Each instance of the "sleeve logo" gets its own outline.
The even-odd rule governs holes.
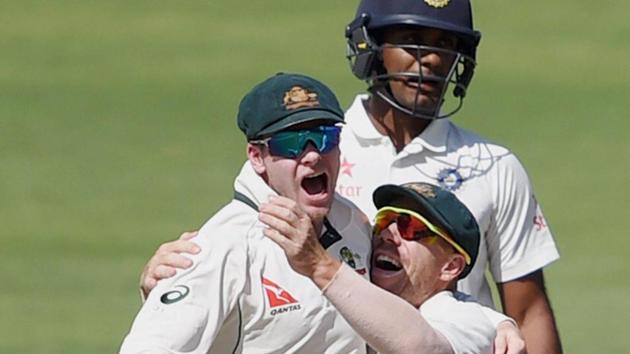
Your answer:
[[[177,285],[174,290],[169,291],[165,293],[160,297],[160,301],[164,304],[170,304],[178,302],[185,298],[189,294],[190,290],[188,286],[182,285]]]

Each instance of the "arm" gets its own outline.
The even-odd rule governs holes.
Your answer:
[[[293,269],[311,279],[351,325],[358,334],[380,353],[417,353],[421,352],[442,353],[453,353],[453,349],[444,336],[432,327],[416,308],[397,296],[385,291],[370,283],[350,268],[328,254],[319,243],[315,227],[308,216],[300,210],[293,201],[280,197],[273,197],[269,203],[261,205],[259,219],[268,226],[264,234],[281,246],[284,250]]]
[[[454,353],[452,346],[442,334],[434,329],[416,308],[399,297],[380,288],[368,282],[348,266],[343,264],[330,282],[322,286],[327,279],[323,277],[312,279],[322,289],[324,294],[350,324],[357,333],[373,348],[381,354],[392,353],[446,353],[450,354]]]
[[[150,294],[137,315],[128,334],[121,345],[120,353],[127,354],[149,352],[186,352],[191,354],[206,353],[227,320],[236,313],[235,307],[246,281],[246,270],[241,266],[247,262],[247,246],[241,237],[226,238],[221,236],[230,231],[228,225],[222,229],[221,225],[212,224],[200,232],[202,236],[195,240],[205,250],[191,258],[192,266],[185,270],[181,270],[173,277],[160,281]],[[207,247],[210,242],[213,247]]]
[[[199,246],[190,240],[197,235],[197,231],[192,232],[185,232],[176,240],[164,243],[160,246],[146,264],[140,277],[140,291],[143,302],[147,298],[150,292],[157,284],[158,280],[169,278],[175,275],[177,269],[186,269],[193,265],[190,258],[181,254],[186,253],[193,255],[200,252]]]
[[[541,208],[537,201],[526,171],[514,155],[509,154],[497,162],[497,167],[493,174],[494,184],[502,187],[494,189],[495,221],[486,233],[490,270],[498,288],[505,313],[515,319],[524,335],[527,346],[527,351],[533,354],[544,353],[558,354],[562,352],[554,317],[545,291],[542,273],[543,268],[560,257],[550,229],[546,222]]]
[[[511,281],[497,284],[503,308],[507,315],[514,318],[518,322],[526,341],[528,352],[534,354],[542,353],[561,354],[562,350],[553,312],[545,290],[543,273],[542,269],[525,276]]]

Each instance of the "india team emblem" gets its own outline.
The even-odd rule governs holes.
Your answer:
[[[462,184],[464,180],[460,173],[455,169],[449,168],[451,169],[445,169],[439,172],[438,177],[437,175],[437,180],[440,186],[441,187],[449,191],[454,191],[458,189]]]
[[[424,0],[425,2],[426,3],[431,6],[436,8],[440,8],[444,7],[448,4],[450,0]]]

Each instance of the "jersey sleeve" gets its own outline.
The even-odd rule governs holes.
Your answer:
[[[496,328],[486,314],[482,306],[474,302],[458,301],[451,296],[446,296],[442,293],[436,295],[421,306],[421,312],[433,328],[445,337],[450,344],[455,354],[466,354],[471,353],[488,354],[492,353],[493,344],[496,333]]]
[[[486,235],[490,271],[496,282],[505,282],[524,276],[545,266],[559,258],[559,254],[552,235],[532,189],[531,183],[523,166],[513,154],[508,154],[497,161],[496,173],[491,177],[497,179],[489,182],[496,187],[492,188],[495,208],[494,213],[494,222],[489,229]]]
[[[192,240],[200,245],[201,252],[191,257],[193,261],[193,267],[180,271],[172,278],[161,280],[149,296],[137,315],[128,334],[121,345],[120,353],[197,353],[206,353],[227,317],[237,304],[239,296],[243,289],[246,281],[247,247],[244,237],[230,233],[226,228],[215,225],[211,221],[200,230],[198,237]]]
[[[433,348],[435,353],[450,353],[451,347],[444,337],[432,327],[416,308],[401,298],[380,288],[366,280],[344,262],[331,282],[322,290],[327,299],[331,302],[353,328],[372,348],[381,353],[415,353],[422,352],[427,348]]]

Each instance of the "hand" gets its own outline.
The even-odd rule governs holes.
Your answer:
[[[494,342],[494,354],[527,354],[524,337],[518,328],[511,321],[502,321],[497,327],[496,336]]]
[[[191,232],[185,232],[176,240],[164,243],[158,248],[156,252],[145,266],[140,278],[140,287],[143,297],[146,298],[152,289],[156,286],[158,281],[162,279],[169,278],[175,275],[177,269],[185,269],[192,266],[192,261],[188,258],[181,254],[183,253],[196,254],[200,252],[199,246],[189,240],[198,235],[196,230]]]
[[[295,201],[284,197],[276,196],[270,198],[269,202],[261,204],[259,208],[259,220],[269,227],[264,230],[264,234],[279,245],[285,252],[290,265],[295,271],[312,279],[318,286],[320,281],[324,282],[323,286],[328,283],[327,278],[331,278],[341,265],[338,261],[329,255],[319,242],[319,231],[323,225],[314,225],[310,217],[303,211],[299,207]]]

